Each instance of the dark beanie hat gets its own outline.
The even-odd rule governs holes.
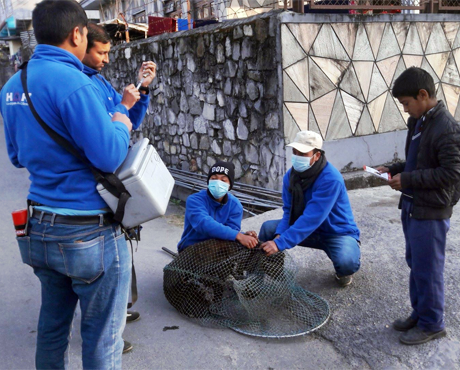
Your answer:
[[[234,181],[234,176],[235,166],[230,162],[218,161],[210,168],[207,179],[207,183],[209,183],[209,180],[212,175],[217,174],[221,174],[225,175],[229,178],[230,182],[230,186],[229,189],[230,191],[233,187]]]

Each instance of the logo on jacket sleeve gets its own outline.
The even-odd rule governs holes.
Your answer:
[[[5,96],[7,105],[28,105],[25,93],[15,92],[6,92]],[[33,94],[29,93],[29,97],[33,96],[31,95]]]

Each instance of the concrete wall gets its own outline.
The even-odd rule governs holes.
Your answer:
[[[150,138],[167,165],[206,174],[211,166],[217,159],[230,160],[236,165],[236,180],[269,188],[280,188],[285,169],[285,158],[281,103],[281,53],[278,17],[262,15],[244,20],[236,20],[188,31],[164,35],[115,47],[111,52],[112,61],[104,72],[115,88],[121,91],[127,84],[136,82],[136,74],[142,61],[151,59],[158,64],[158,74],[153,84],[149,112],[142,126],[142,135]]]
[[[8,41],[10,55],[13,55],[17,53],[20,49],[22,45],[21,40],[11,40],[13,41]]]
[[[13,65],[10,64],[9,61],[5,62],[1,61],[3,62],[0,65],[0,89],[4,86],[9,79],[16,73]]]
[[[232,0],[225,2],[217,2],[218,6],[220,5],[220,9],[219,9],[217,14],[219,19],[233,19],[244,18],[263,13],[268,12],[273,9],[279,9],[279,3],[275,1],[271,0]]]
[[[298,131],[307,129],[315,131],[322,135],[328,155],[328,159],[343,171],[367,165],[375,165],[403,158],[407,115],[397,100],[392,97],[391,89],[396,78],[407,68],[414,66],[427,70],[434,79],[438,99],[444,100],[448,109],[456,119],[460,119],[458,104],[460,96],[460,38],[458,17],[448,14],[400,15],[384,15],[373,17],[352,17],[345,15],[321,15],[284,13],[280,15],[281,25],[283,76],[283,113],[286,142],[291,142]]]

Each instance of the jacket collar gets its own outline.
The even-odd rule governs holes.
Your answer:
[[[208,188],[207,190],[207,194],[212,201],[211,205],[212,204],[215,207],[221,206],[225,205],[228,201],[228,194],[225,195],[222,201],[223,202],[218,202],[212,195],[209,190]]]
[[[99,73],[99,71],[93,69],[85,65],[83,65],[83,71],[86,75],[90,77]]]
[[[446,109],[444,102],[442,100],[438,100],[438,101],[437,105],[428,111],[424,116],[424,123],[422,126],[422,132],[427,125],[428,125],[432,118],[434,118],[444,110]],[[418,120],[414,118],[410,117],[409,122],[410,127],[415,127],[415,125]]]
[[[81,61],[74,55],[66,50],[58,47],[46,44],[40,44],[36,46],[36,47],[31,59],[31,62],[38,60],[46,60],[58,62],[66,64],[76,68],[81,71],[83,71],[83,65]]]
[[[435,117],[444,109],[446,109],[444,102],[442,100],[438,100],[438,104],[425,114],[425,121]]]

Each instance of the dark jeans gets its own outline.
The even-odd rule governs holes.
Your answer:
[[[450,225],[450,219],[440,220],[422,220],[411,218],[412,204],[410,201],[403,199],[401,216],[403,229],[406,242],[406,260],[408,265],[411,270],[409,283],[411,304],[413,309],[411,317],[418,321],[418,326],[424,330],[431,331],[438,331],[444,329],[444,322],[443,318],[444,308],[444,282],[443,275],[444,271],[446,238]]]
[[[36,357],[36,368],[41,369],[62,369],[66,367],[69,339],[76,306],[79,300],[82,315],[81,324],[83,369],[121,369],[121,358],[123,346],[122,334],[126,321],[126,312],[131,274],[131,257],[124,236],[117,225],[102,226],[96,225],[77,225],[41,223],[33,217],[30,221],[30,236],[17,238],[23,262],[33,267],[34,272],[41,282],[41,295],[42,299],[38,327]]]
[[[351,236],[341,235],[322,235],[318,233],[314,233],[299,244],[301,246],[323,250],[332,261],[336,272],[338,276],[342,276],[351,275],[358,271],[360,267],[360,249],[358,241]],[[277,227],[281,220],[271,220],[263,223],[259,235],[260,240],[265,241],[272,240],[274,239]]]

